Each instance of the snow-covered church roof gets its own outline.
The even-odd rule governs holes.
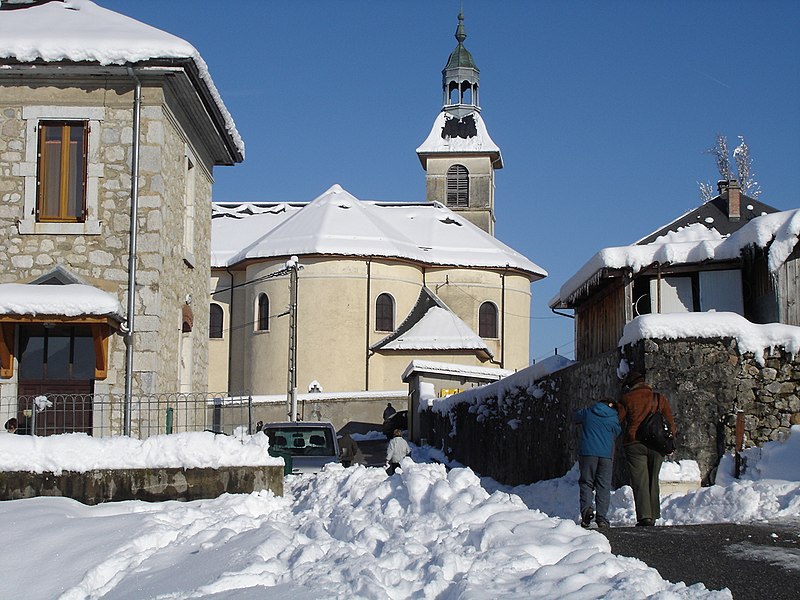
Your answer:
[[[330,255],[395,257],[433,265],[513,269],[524,273],[533,281],[547,276],[546,271],[522,255],[439,203],[383,203],[359,200],[338,185],[334,185],[310,203],[300,204],[290,203],[218,203],[213,205],[212,236],[212,267],[229,267],[247,259],[274,258],[315,254]]]
[[[240,154],[244,156],[244,144],[199,52],[187,41],[124,15],[101,7],[89,0],[55,0],[45,3],[26,0],[6,1],[0,14],[0,63],[6,63],[8,58],[21,63],[54,62],[97,63],[101,65],[122,65],[140,63],[156,59],[188,59],[195,65],[200,79],[207,89],[224,121],[227,132]]]
[[[800,240],[800,208],[756,217],[735,232],[726,237],[698,222],[656,239],[653,243],[604,248],[596,254],[574,275],[562,286],[558,295],[550,301],[550,307],[557,307],[569,303],[600,280],[605,269],[629,269],[635,273],[655,263],[664,264],[690,264],[712,261],[734,260],[740,257],[744,249],[751,246],[768,249],[768,267],[773,272],[777,271],[788,258]]]

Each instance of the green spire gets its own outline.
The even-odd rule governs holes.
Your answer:
[[[467,36],[464,25],[464,20],[463,11],[458,14],[458,25],[455,33],[455,37],[458,42],[458,44],[451,54],[445,69],[469,68],[478,70],[470,53],[463,45],[463,43]]]

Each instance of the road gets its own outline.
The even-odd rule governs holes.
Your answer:
[[[800,521],[792,523],[770,524],[714,524],[687,526],[610,528],[606,533],[615,554],[636,557],[657,569],[663,578],[675,582],[682,581],[689,585],[699,582],[714,590],[729,588],[735,600],[797,600],[800,596]]]

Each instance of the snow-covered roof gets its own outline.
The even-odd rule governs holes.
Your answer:
[[[227,267],[248,259],[311,255],[369,256],[394,257],[435,265],[513,269],[523,272],[533,281],[546,276],[546,271],[522,255],[439,203],[382,203],[359,200],[338,185],[334,185],[308,204],[223,203],[213,205],[212,236],[212,267]]]
[[[402,375],[402,380],[406,383],[412,374],[417,373],[448,375],[490,381],[494,381],[510,375],[515,371],[497,368],[483,367],[433,361],[417,360],[412,360]]]
[[[116,297],[109,293],[89,285],[79,284],[57,285],[39,285],[12,283],[0,284],[0,315],[52,315],[73,317],[78,316],[106,316],[119,317],[122,313],[121,305]]]
[[[104,65],[122,65],[143,62],[154,59],[189,59],[195,64],[200,78],[211,96],[224,120],[227,131],[240,154],[244,157],[244,144],[229,113],[210,75],[207,65],[195,48],[185,40],[121,14],[101,7],[89,0],[65,0],[25,6],[25,2],[18,3],[24,7],[14,10],[5,10],[0,13],[0,59],[12,59],[24,63],[39,61],[52,62],[89,62]]]
[[[700,312],[692,313],[654,314],[638,316],[626,325],[618,346],[623,346],[644,339],[665,339],[670,340],[688,338],[704,339],[727,338],[736,339],[740,353],[752,352],[759,363],[764,364],[764,349],[782,348],[792,354],[800,353],[800,327],[780,324],[754,324],[738,314],[727,312]]]
[[[475,120],[476,134],[468,137],[448,136],[443,134],[446,121],[455,117],[443,110],[437,116],[430,132],[426,139],[416,150],[424,164],[423,156],[428,154],[451,153],[465,154],[474,153],[493,153],[496,168],[502,168],[502,158],[499,147],[495,144],[489,135],[485,124],[479,112],[473,112],[470,116]]]
[[[774,273],[786,261],[798,243],[800,236],[800,208],[756,217],[726,238],[717,231],[696,223],[659,238],[648,244],[635,244],[627,246],[604,248],[597,253],[573,276],[562,286],[558,295],[550,301],[550,307],[572,302],[579,294],[587,293],[588,289],[602,278],[604,269],[629,269],[635,273],[655,263],[672,265],[699,263],[705,261],[721,261],[737,259],[748,246],[768,248],[768,268]]]
[[[381,347],[381,350],[482,350],[491,354],[485,342],[462,320],[456,315],[450,311],[440,307],[431,307],[423,317],[407,331]]]
[[[408,315],[392,333],[371,346],[371,350],[393,351],[400,350],[453,351],[473,351],[490,358],[493,356],[485,342],[461,319],[455,314],[429,289],[423,286],[417,301]]]

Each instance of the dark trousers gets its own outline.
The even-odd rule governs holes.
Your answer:
[[[580,476],[579,480],[580,500],[580,514],[583,515],[587,509],[592,507],[594,499],[596,506],[596,521],[607,521],[607,516],[610,500],[610,496],[612,472],[612,459],[608,458],[592,456],[579,456],[579,462]]]
[[[393,475],[398,468],[400,467],[400,463],[394,462],[389,462],[386,471],[389,476]]]
[[[635,502],[637,521],[647,518],[657,520],[660,516],[660,499],[659,474],[664,458],[659,452],[650,449],[640,442],[634,442],[625,445],[626,462],[630,473],[631,481]]]

